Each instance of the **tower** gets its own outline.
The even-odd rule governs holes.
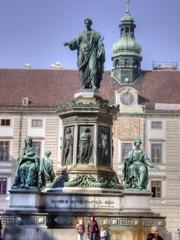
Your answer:
[[[112,73],[112,77],[120,83],[123,84],[130,84],[134,82],[141,74],[141,63],[142,59],[141,52],[141,45],[136,41],[134,33],[136,26],[132,17],[129,11],[129,0],[126,0],[126,10],[124,15],[121,19],[121,21],[119,25],[120,31],[120,38],[114,43],[112,51],[112,58],[113,64]]]

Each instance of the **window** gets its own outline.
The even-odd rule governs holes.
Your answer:
[[[0,141],[0,161],[8,161],[9,159],[9,142],[7,141]]]
[[[116,60],[115,63],[115,67],[119,67],[120,65],[120,64],[119,60]]]
[[[162,127],[162,122],[160,121],[152,121],[151,124],[151,128],[154,129],[161,129]]]
[[[133,64],[134,66],[134,68],[138,68],[139,66],[139,64],[137,60],[134,60]]]
[[[161,181],[151,181],[151,186],[152,198],[161,198]]]
[[[126,30],[126,34],[129,33],[129,27],[126,27],[125,32]]]
[[[42,119],[32,119],[32,127],[37,127],[41,128],[42,126]]]
[[[1,119],[1,126],[10,126],[10,119]]]
[[[126,67],[128,63],[127,59],[125,59],[124,62],[124,67]]]
[[[132,150],[132,143],[122,143],[121,146],[121,158],[123,162],[124,157],[128,154],[128,152]]]
[[[0,177],[0,195],[6,194],[7,190],[7,178],[4,178]]]
[[[30,102],[28,98],[22,98],[22,106],[28,106]]]
[[[35,148],[39,156],[41,156],[41,142],[39,141],[33,141],[33,145]]]
[[[134,36],[134,28],[132,26],[130,30],[131,30],[131,35]]]
[[[160,143],[152,143],[151,146],[151,159],[152,163],[161,163],[162,161],[162,144]]]
[[[125,34],[124,33],[124,28],[122,28],[121,31],[121,35]]]

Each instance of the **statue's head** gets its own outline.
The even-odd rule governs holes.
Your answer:
[[[140,146],[142,143],[141,139],[135,139],[134,142],[134,146]]]
[[[69,127],[66,129],[66,133],[69,134],[71,133],[71,128]]]
[[[30,145],[32,145],[32,138],[31,137],[27,137],[25,140],[25,146]]]
[[[84,23],[87,27],[91,27],[92,25],[92,20],[90,18],[86,18],[84,21]]]
[[[51,155],[51,151],[50,150],[46,150],[45,153],[45,155],[49,157]]]
[[[91,129],[87,127],[86,129],[85,127],[85,133],[90,133],[91,131]]]
[[[107,130],[104,126],[102,129],[101,127],[101,133],[105,135],[107,135]]]

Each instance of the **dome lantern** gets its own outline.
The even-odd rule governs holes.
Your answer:
[[[129,0],[126,0],[126,10],[124,15],[121,19],[121,22],[119,26],[120,30],[120,38],[114,43],[112,51],[112,59],[113,63],[112,76],[121,83],[125,83],[126,78],[130,79],[130,83],[134,82],[139,76],[141,73],[141,68],[140,70],[142,58],[141,53],[141,45],[137,42],[135,38],[134,31],[136,27],[134,20],[129,11]]]

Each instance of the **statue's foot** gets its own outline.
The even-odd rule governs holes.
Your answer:
[[[140,185],[138,185],[139,190],[142,190],[144,188]]]
[[[20,184],[20,188],[24,188],[24,184]]]
[[[29,187],[29,184],[25,184],[24,188],[29,189],[30,185]]]
[[[97,88],[94,84],[92,87],[93,90],[97,90]]]

